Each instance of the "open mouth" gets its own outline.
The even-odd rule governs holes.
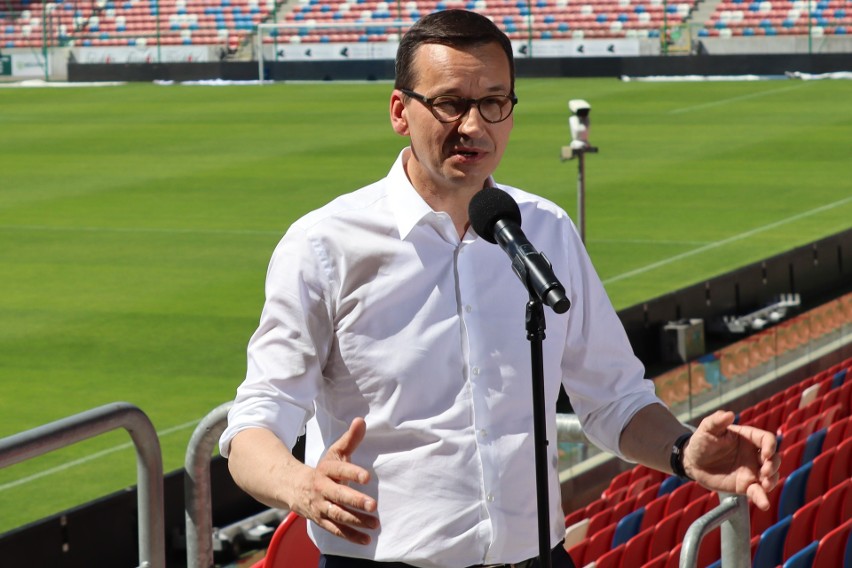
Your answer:
[[[453,154],[458,155],[464,157],[470,158],[478,156],[481,152],[479,150],[467,148],[454,148],[452,152]]]

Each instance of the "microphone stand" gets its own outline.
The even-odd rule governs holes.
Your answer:
[[[542,345],[546,326],[542,302],[531,292],[529,301],[526,305],[526,324],[527,338],[530,342],[531,354],[534,432],[539,542],[539,568],[551,568],[552,564],[550,537],[549,485],[547,455],[548,441],[546,435],[545,404]]]

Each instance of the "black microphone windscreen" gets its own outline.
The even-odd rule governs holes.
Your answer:
[[[501,219],[515,222],[519,227],[521,223],[521,215],[519,207],[513,198],[506,192],[498,188],[490,187],[477,192],[470,201],[468,213],[471,225],[475,232],[488,242],[496,244],[494,229],[495,224]]]

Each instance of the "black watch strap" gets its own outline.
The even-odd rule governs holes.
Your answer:
[[[693,433],[684,433],[676,439],[672,447],[672,450],[670,458],[670,465],[673,472],[678,478],[690,480],[692,479],[686,473],[683,463],[683,450]]]

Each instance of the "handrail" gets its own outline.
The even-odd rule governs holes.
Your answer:
[[[190,439],[185,459],[185,471],[184,484],[187,568],[211,568],[214,564],[214,557],[212,537],[212,502],[210,472],[211,454],[219,437],[227,426],[227,414],[234,402],[230,401],[220,405],[210,412],[199,422]]]
[[[582,429],[582,426],[577,415],[572,413],[570,414],[556,413],[557,442],[577,443],[590,444],[588,439]]]
[[[748,502],[745,496],[720,493],[720,505],[707,513],[691,524],[684,537],[679,564],[679,568],[696,568],[701,540],[711,531],[721,526],[721,568],[748,568],[751,562],[750,553],[750,527]]]
[[[163,462],[158,436],[148,416],[137,407],[127,402],[116,402],[92,409],[16,434],[0,439],[0,468],[7,467],[121,427],[128,431],[135,446],[137,455],[137,482],[139,563],[141,568],[165,568],[164,492],[163,487]]]

